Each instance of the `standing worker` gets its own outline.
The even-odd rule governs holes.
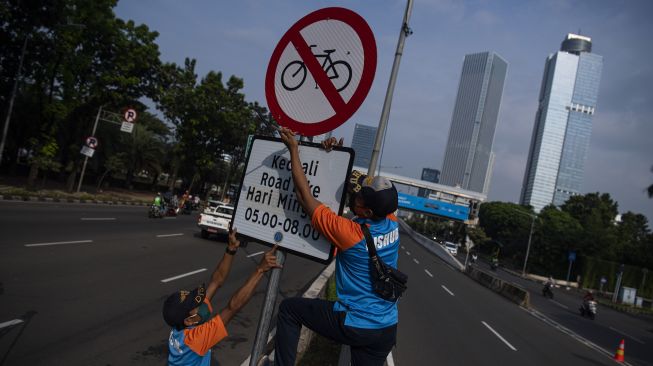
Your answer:
[[[298,144],[292,131],[282,127],[280,133],[281,139],[290,151],[292,175],[298,200],[306,213],[311,217],[312,225],[339,249],[336,259],[336,288],[338,301],[294,297],[283,300],[279,306],[275,350],[275,366],[293,366],[295,362],[299,334],[302,325],[328,338],[351,347],[351,364],[355,366],[366,365],[383,365],[396,340],[398,314],[396,302],[385,300],[373,292],[370,269],[370,260],[363,231],[360,224],[368,226],[375,243],[377,254],[387,265],[397,268],[399,241],[398,222],[393,213],[398,208],[398,194],[391,182],[382,177],[368,177],[357,172],[350,179],[353,188],[349,198],[349,207],[357,216],[351,220],[339,216],[312,195],[299,156]],[[330,138],[322,144],[329,151],[336,143],[336,138]]]
[[[266,253],[261,261],[242,287],[232,296],[226,307],[222,309],[218,315],[212,315],[212,309],[211,300],[218,289],[223,285],[230,271],[234,256],[240,244],[236,237],[236,229],[229,232],[227,251],[214,271],[208,287],[201,286],[191,291],[181,290],[170,295],[166,300],[163,307],[163,317],[167,324],[174,329],[170,331],[168,346],[169,350],[168,365],[175,366],[210,366],[211,354],[211,348],[227,336],[226,326],[239,310],[248,302],[264,273],[273,268],[281,267],[276,263],[276,246]]]

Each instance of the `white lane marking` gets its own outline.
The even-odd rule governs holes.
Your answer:
[[[408,251],[405,252],[407,253],[405,254],[410,255],[410,252]]]
[[[427,273],[426,274],[430,276],[430,277],[434,277],[433,274],[431,274],[427,269],[423,270]]]
[[[72,244],[91,243],[94,241],[92,240],[81,240],[77,241],[73,241],[55,242],[42,243],[26,244],[23,246],[28,247],[35,247],[44,246],[59,245]]]
[[[610,350],[610,351],[604,349],[592,342],[587,339],[582,337],[569,329],[554,321],[538,311],[534,309],[527,309],[520,306],[520,309],[524,310],[534,317],[540,320],[574,339],[603,355],[613,359],[614,351]],[[632,366],[632,365],[624,360],[623,365]]]
[[[637,338],[630,335],[624,332],[612,327],[613,326],[609,326],[609,330],[610,329],[627,337],[630,338],[635,341],[642,344],[646,344],[645,343]]]
[[[116,220],[116,218],[112,218],[108,217],[105,218],[101,217],[94,218],[90,217],[92,218],[81,218],[81,221],[111,221]]]
[[[260,252],[253,253],[246,256],[248,258],[252,257],[257,256],[264,253],[264,251],[260,251]]]
[[[450,291],[446,286],[442,285],[441,286],[442,288],[452,296],[455,296],[453,292]]]
[[[160,238],[167,237],[182,236],[185,234],[181,233],[176,233],[174,234],[166,234],[156,235],[156,237]]]
[[[388,366],[395,366],[392,354],[392,352],[390,352],[387,357],[386,360]]]
[[[405,250],[406,249],[405,246],[402,245],[401,248]]]
[[[517,349],[513,346],[496,331],[484,321],[482,321],[483,326],[484,325],[493,333],[511,349],[514,351],[517,351]]]
[[[419,264],[419,261],[417,259],[413,258],[413,261],[417,264]]]
[[[23,323],[23,320],[19,319],[15,319],[13,320],[1,323],[0,324],[0,329],[18,324]]]
[[[560,307],[567,309],[569,309],[569,307],[565,305],[554,300],[549,300],[553,303],[559,306]]]
[[[161,282],[165,283],[181,278],[199,273],[207,270],[205,269],[207,268],[203,268],[190,272],[176,276],[161,280]]]

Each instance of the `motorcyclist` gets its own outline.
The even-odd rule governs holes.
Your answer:
[[[586,303],[590,301],[595,301],[592,290],[588,290],[584,296],[583,299],[583,303]]]
[[[153,205],[158,208],[161,215],[165,214],[164,213],[164,202],[162,196],[160,192],[159,191],[154,199]]]

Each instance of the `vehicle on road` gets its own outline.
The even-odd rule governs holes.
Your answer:
[[[163,215],[162,212],[161,208],[157,205],[155,204],[151,204],[148,211],[148,217],[151,218],[162,218]]]
[[[499,266],[499,262],[497,257],[492,257],[490,265],[491,269],[491,270],[496,271],[496,270]]]
[[[199,215],[198,222],[198,227],[201,229],[201,238],[208,238],[210,234],[228,233],[230,224],[234,211],[234,207],[229,205],[222,204],[215,207],[211,212],[204,212]]]
[[[206,206],[203,211],[205,213],[209,213],[213,211],[216,208],[221,205],[227,205],[223,202],[218,200],[213,200],[209,199],[206,204]]]
[[[554,295],[552,290],[553,284],[549,282],[546,282],[542,290],[542,294],[543,296],[548,298],[553,299]]]
[[[457,248],[458,248],[457,244],[453,243],[454,242],[445,241],[444,244],[445,249],[446,249],[453,255],[457,255]]]
[[[579,309],[581,316],[585,317],[586,316],[593,320],[595,319],[597,312],[597,304],[595,300],[585,300]]]

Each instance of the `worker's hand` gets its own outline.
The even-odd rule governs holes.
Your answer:
[[[275,245],[271,250],[265,253],[261,261],[257,267],[257,271],[266,272],[273,268],[282,268],[282,266],[277,263],[277,259],[275,254],[277,249],[278,249],[278,245]]]
[[[240,241],[236,238],[237,230],[238,229],[234,228],[229,231],[228,240],[228,246],[229,250],[237,250],[240,245]]]
[[[332,150],[334,146],[339,146],[337,147],[343,146],[344,140],[344,138],[340,138],[339,142],[338,139],[334,137],[331,137],[321,142],[323,143],[321,143],[323,150],[324,148],[327,152]]]
[[[287,147],[290,151],[297,148],[298,147],[298,143],[296,139],[295,138],[295,133],[289,129],[284,127],[282,127],[279,132],[281,138],[283,142]]]

